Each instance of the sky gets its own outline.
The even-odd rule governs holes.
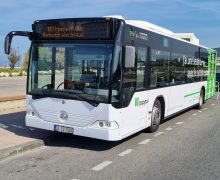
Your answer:
[[[144,20],[168,29],[174,32],[193,32],[200,40],[200,44],[210,48],[220,47],[220,0],[143,0],[112,0],[108,1],[104,0],[16,0],[0,0],[0,66],[4,66],[8,65],[7,57],[4,53],[4,41],[6,34],[13,30],[26,31],[31,31],[31,25],[35,20],[46,19],[68,18],[83,17],[99,17],[107,15],[121,15],[129,19]],[[27,51],[30,45],[30,43],[28,39],[24,37],[15,37],[13,40],[12,47],[18,51],[22,58]]]

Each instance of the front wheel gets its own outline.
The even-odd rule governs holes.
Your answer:
[[[162,114],[161,106],[161,102],[157,99],[156,99],[153,106],[152,110],[151,119],[151,125],[148,129],[149,132],[154,132],[158,130],[161,120]]]

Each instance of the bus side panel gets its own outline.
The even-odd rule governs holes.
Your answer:
[[[147,117],[148,111],[148,104],[150,100],[149,91],[143,91],[141,92],[136,92],[133,96],[128,107],[122,109],[122,129],[123,137],[126,137],[149,126],[149,122],[147,121],[148,115]]]
[[[203,85],[205,87],[206,82],[198,82],[196,83],[191,83],[182,85],[174,86],[169,88],[169,100],[168,105],[165,116],[168,116],[182,110],[192,106],[198,103],[199,101],[200,92]]]
[[[122,127],[121,131],[123,135],[121,136],[126,137],[150,126],[151,122],[151,113],[155,99],[159,97],[163,97],[165,104],[164,109],[165,107],[165,117],[169,116],[183,110],[198,104],[199,100],[200,92],[202,87],[205,87],[206,81],[202,82],[192,83],[169,87],[163,88],[154,89],[146,91],[140,92],[136,92],[133,97],[128,107],[122,109],[122,119],[121,123]]]
[[[122,117],[122,121],[123,129],[122,128],[123,138],[124,138],[139,131],[148,127],[151,125],[151,113],[154,102],[156,98],[160,96],[164,98],[165,104],[168,102],[169,92],[169,88],[159,88],[161,89],[156,89],[145,91],[140,92],[136,92],[133,96],[131,101],[128,107],[124,108],[123,107],[122,113],[123,113]]]
[[[169,99],[167,103],[167,107],[165,112],[165,116],[168,116],[184,108],[184,103],[183,92],[184,94],[186,90],[185,89],[185,85],[181,85],[177,86],[173,86],[169,87]]]

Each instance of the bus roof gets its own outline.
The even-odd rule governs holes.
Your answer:
[[[106,17],[118,19],[124,20],[126,24],[131,25],[135,27],[141,28],[159,34],[172,38],[178,40],[194,45],[202,47],[206,49],[208,49],[207,47],[200,45],[198,41],[200,41],[195,37],[194,33],[175,33],[172,31],[156,25],[146,21],[137,20],[133,20],[127,19],[122,16],[118,15],[114,15],[110,16],[103,16]],[[181,35],[191,36],[196,39],[195,42],[191,42],[180,38],[180,34]]]

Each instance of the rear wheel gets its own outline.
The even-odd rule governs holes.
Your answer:
[[[156,99],[153,106],[152,110],[151,119],[151,125],[148,129],[149,132],[154,132],[158,130],[161,120],[162,115],[161,102],[157,99]]]
[[[199,109],[201,109],[203,104],[204,104],[204,94],[205,96],[204,90],[201,90],[199,99],[199,103],[197,107]]]

